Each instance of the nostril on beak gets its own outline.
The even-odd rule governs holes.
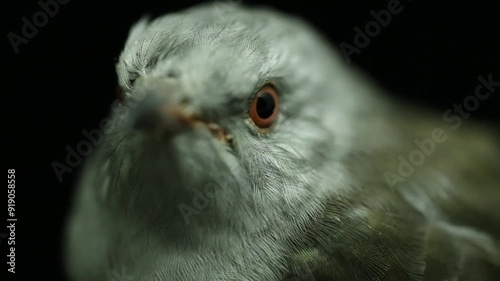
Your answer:
[[[129,107],[130,111],[129,121],[130,123],[130,127],[135,130],[153,130],[159,123],[161,119],[161,104],[166,103],[166,98],[162,98],[156,91],[148,91],[145,89],[141,89],[142,91],[147,91],[138,96],[143,97],[143,98],[134,103],[131,103]]]
[[[136,103],[135,108],[131,108],[131,113],[129,117],[130,127],[131,129],[140,131],[159,132],[167,134],[174,134],[194,126],[198,120],[194,115],[189,113],[186,109],[186,107],[189,103],[189,99],[183,98],[177,101],[171,94],[173,93],[165,93],[165,89],[148,89],[146,93],[143,94],[144,98]]]
[[[180,100],[180,105],[185,106],[187,106],[188,105],[190,101],[189,98],[185,97]]]
[[[150,110],[152,111],[146,111],[139,113],[141,114],[136,114],[132,121],[133,122],[132,127],[135,130],[140,130],[147,131],[154,130],[158,125],[161,121],[161,118],[159,113],[155,110]]]

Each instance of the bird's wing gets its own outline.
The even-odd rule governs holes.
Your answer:
[[[500,154],[498,143],[490,134],[463,126],[459,131],[448,130],[446,143],[437,144],[434,152],[426,158],[423,164],[415,168],[415,172],[397,186],[389,186],[383,174],[387,171],[396,171],[400,162],[397,155],[407,156],[415,149],[413,136],[402,142],[413,146],[396,148],[391,146],[391,155],[371,152],[351,159],[348,165],[356,177],[356,183],[346,194],[333,196],[326,205],[322,218],[311,224],[302,243],[297,245],[289,259],[288,271],[284,280],[347,281],[412,281],[417,280],[434,281],[487,281],[500,280],[500,168],[497,164]],[[424,140],[437,125],[430,125],[418,139]]]
[[[452,280],[463,281],[467,280],[488,281],[498,280],[500,273],[500,249],[493,239],[489,236],[466,227],[462,227],[443,222],[433,222],[417,215],[391,212],[391,210],[373,210],[361,205],[348,211],[339,208],[339,201],[325,208],[325,217],[315,223],[306,236],[305,242],[297,247],[289,260],[289,271],[284,280],[348,281],[390,281],[413,281],[417,280],[436,281]]]

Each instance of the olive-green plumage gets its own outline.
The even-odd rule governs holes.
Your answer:
[[[386,117],[397,116],[396,120],[389,122],[396,137],[395,141],[373,150],[360,149],[345,159],[346,165],[356,177],[347,193],[332,196],[324,206],[324,217],[312,222],[304,234],[303,243],[299,243],[289,261],[288,277],[292,280],[393,280],[401,281],[420,280],[439,281],[462,280],[492,281],[500,279],[500,167],[499,162],[500,152],[499,139],[492,127],[470,121],[456,129],[436,116],[425,112],[410,109],[407,104],[401,104],[396,108],[406,108],[404,113],[400,110],[389,111]],[[398,178],[399,156],[409,157],[413,151],[423,151],[415,144],[415,140],[432,139],[432,131],[437,128],[443,131],[443,143],[435,143],[434,152],[427,156],[421,165],[414,166],[414,173],[399,180],[387,176],[391,171]]]

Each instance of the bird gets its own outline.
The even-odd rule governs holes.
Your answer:
[[[199,5],[152,19],[145,17],[132,27],[116,65],[120,95],[110,112],[103,140],[82,168],[65,229],[64,261],[69,281],[117,280],[172,281],[418,281],[490,281],[500,279],[500,159],[499,134],[487,124],[465,119],[463,115],[451,109],[443,113],[430,111],[407,102],[394,100],[368,75],[348,64],[330,41],[304,19],[269,8],[233,5],[224,9],[212,3]],[[499,85],[495,77],[486,75],[479,87],[483,96]]]

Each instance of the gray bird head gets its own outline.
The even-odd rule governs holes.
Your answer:
[[[336,54],[311,28],[296,18],[285,16],[270,10],[235,7],[220,14],[217,6],[207,5],[151,20],[144,19],[133,27],[117,65],[118,79],[124,95],[121,105],[113,109],[111,127],[97,157],[103,172],[93,179],[98,187],[100,200],[114,214],[113,219],[122,233],[114,242],[123,245],[132,245],[147,241],[140,250],[124,246],[118,250],[121,259],[146,255],[155,257],[146,264],[137,264],[129,267],[168,267],[173,280],[182,280],[180,276],[191,276],[189,280],[201,280],[210,271],[221,275],[207,280],[226,280],[221,277],[240,276],[238,280],[252,280],[254,272],[239,272],[237,261],[258,265],[254,268],[273,276],[281,252],[287,251],[285,241],[318,214],[326,194],[349,186],[340,161],[354,143],[353,121],[363,108],[358,102],[364,93]],[[205,268],[202,275],[193,278],[193,268]]]
[[[168,206],[169,212],[160,215],[171,224],[179,223],[172,231],[191,227],[233,227],[241,231],[255,232],[277,223],[290,225],[290,220],[298,220],[316,207],[314,197],[322,195],[321,170],[323,165],[347,149],[352,101],[341,87],[333,84],[345,84],[345,76],[334,63],[339,59],[331,54],[318,37],[301,22],[267,10],[254,10],[235,8],[221,15],[215,6],[203,6],[150,21],[142,20],[132,30],[117,66],[120,85],[124,91],[124,110],[116,110],[115,118],[116,126],[111,134],[118,153],[112,155],[116,164],[114,174],[129,183],[130,188],[124,196],[138,204],[146,204],[154,214]],[[263,127],[256,124],[249,113],[260,90],[267,87],[276,94],[269,102],[276,115]],[[329,165],[329,173],[340,172]],[[120,183],[111,189],[125,188]],[[334,103],[336,110],[330,110]]]

